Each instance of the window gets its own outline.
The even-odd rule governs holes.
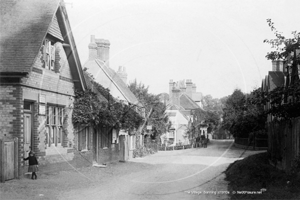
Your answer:
[[[47,107],[46,128],[46,144],[48,144],[48,146],[55,145],[55,146],[60,145],[62,144],[63,140],[63,107],[53,106],[48,105]]]
[[[31,107],[32,103],[30,102],[24,101],[24,105],[23,106],[24,110],[29,111],[31,111]]]
[[[118,139],[119,141],[118,134],[117,130],[113,129],[112,132],[112,141],[111,139],[112,144],[118,144],[119,143]]]
[[[174,138],[174,131],[171,131],[169,132],[168,133],[169,138]]]
[[[55,47],[52,45],[50,40],[46,39],[45,39],[43,47],[43,56],[44,64],[44,68],[54,71],[55,61]]]
[[[77,131],[78,129],[78,149],[81,150],[89,150],[90,148],[90,127],[86,127],[78,126]]]

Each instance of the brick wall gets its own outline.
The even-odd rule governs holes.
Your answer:
[[[19,141],[19,158],[20,164],[23,157],[23,151],[20,149],[23,149],[23,111],[22,96],[22,92],[21,87],[17,86],[5,85],[0,85],[0,138],[3,137],[9,137],[13,138],[18,137]]]
[[[58,42],[54,45],[56,49],[55,52],[56,56],[55,67],[55,72],[48,69],[43,68],[44,65],[43,60],[43,56],[41,51],[39,52],[36,60],[33,65],[33,69],[26,77],[22,79],[22,84],[32,87],[40,89],[59,93],[69,95],[74,95],[74,85],[72,77],[70,68],[68,62],[67,57],[64,51],[61,43]]]
[[[38,52],[38,57],[35,61],[31,72],[25,77],[21,81],[22,86],[24,93],[22,101],[27,100],[34,102],[33,105],[33,125],[32,129],[33,137],[33,149],[40,161],[40,165],[47,165],[61,162],[65,162],[64,158],[66,158],[68,162],[76,162],[73,152],[69,152],[74,146],[74,133],[72,121],[72,106],[74,98],[74,85],[70,68],[65,52],[61,43],[57,42],[55,45],[55,67],[54,71],[44,68],[42,52]],[[45,95],[47,104],[55,105],[64,107],[63,136],[62,144],[58,146],[51,145],[50,148],[46,143],[46,122],[47,116],[39,113],[39,95]]]

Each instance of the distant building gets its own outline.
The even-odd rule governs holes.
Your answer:
[[[189,144],[196,137],[201,134],[204,134],[207,138],[207,126],[204,121],[203,116],[203,112],[204,114],[202,99],[203,101],[203,96],[201,92],[197,92],[196,84],[193,83],[191,79],[175,82],[172,80],[169,81],[169,94],[163,93],[160,96],[160,100],[167,105],[166,113],[169,117],[169,120],[172,124],[171,129],[163,136],[168,142],[172,141],[173,146],[180,143],[185,144]],[[191,131],[191,126],[194,126],[192,133]]]
[[[196,90],[197,90],[196,84],[193,83],[191,79],[187,79],[186,81],[182,80],[177,82],[173,82],[173,80],[170,80],[169,85],[169,104],[179,105],[183,103],[184,100],[185,102],[187,98],[189,102],[191,100],[195,103],[201,108],[203,108],[203,106],[202,102],[203,96],[201,92],[197,92]]]

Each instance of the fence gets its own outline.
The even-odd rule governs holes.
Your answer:
[[[159,147],[159,151],[167,151],[180,150],[185,149],[192,148],[192,145],[184,145],[172,146],[160,145]]]
[[[273,164],[279,168],[284,170],[288,173],[291,169],[292,161],[300,154],[300,117],[296,118],[288,121],[276,122],[270,122],[268,125],[268,133],[269,137],[268,144],[268,148],[269,158]]]
[[[18,151],[18,138],[10,139],[12,138],[0,138],[0,182],[5,182],[6,180],[10,180],[15,178],[19,178],[19,174]]]
[[[266,138],[261,138],[255,137],[254,140],[253,139],[249,145],[249,141],[250,142],[249,138],[240,138],[236,137],[235,140],[235,146],[241,148],[245,148],[257,150],[266,150],[268,147],[268,139]]]

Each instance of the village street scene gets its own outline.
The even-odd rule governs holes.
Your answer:
[[[128,0],[124,1],[80,0],[1,0],[0,49],[0,199],[31,199],[185,199],[300,199],[300,23],[299,2],[292,0],[286,1],[216,0],[186,1],[158,0],[148,1]]]

